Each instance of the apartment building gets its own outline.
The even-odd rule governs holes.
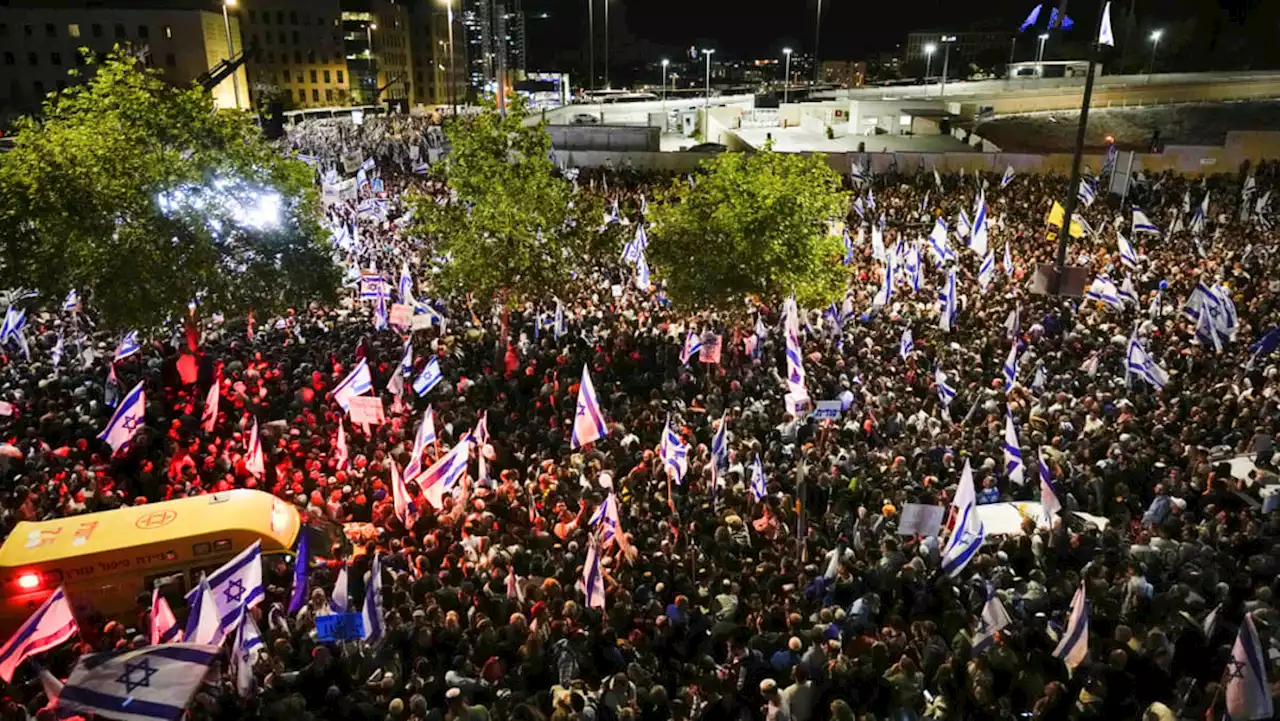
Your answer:
[[[415,103],[426,105],[446,105],[454,102],[465,103],[467,96],[466,29],[461,20],[460,4],[458,0],[418,0],[410,6],[410,40],[412,47],[412,70]],[[453,21],[453,34],[449,32],[450,17]],[[450,51],[454,53],[451,63]]]
[[[123,3],[109,8],[82,2],[34,2],[30,0],[12,0],[0,6],[0,114],[9,116],[38,109],[45,96],[78,81],[67,72],[85,66],[81,47],[100,55],[120,46],[139,54],[149,66],[159,69],[167,80],[176,84],[190,83],[234,53],[228,52],[227,27],[229,23],[234,50],[239,53],[239,19],[229,15],[225,24],[222,12],[199,6],[172,3],[162,8]],[[230,78],[212,91],[219,107],[250,106],[249,82],[244,68],[238,70],[234,84]]]
[[[255,50],[246,66],[253,100],[257,108],[277,99],[285,109],[351,105],[350,83],[343,29],[342,11],[338,0],[235,0],[234,6],[229,6],[229,12],[238,19],[243,45]]]

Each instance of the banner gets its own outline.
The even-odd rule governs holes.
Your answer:
[[[707,364],[718,364],[721,362],[722,342],[722,335],[708,334],[703,337],[703,345],[700,354],[700,361]]]
[[[384,407],[381,397],[371,396],[355,396],[350,399],[349,412],[352,423],[359,424],[379,425],[385,422]]]
[[[938,534],[945,517],[946,507],[922,504],[908,503],[903,506],[897,531],[899,535],[910,536],[934,536]]]
[[[412,327],[414,323],[413,318],[413,307],[403,304],[393,304],[390,309],[389,322],[392,325],[401,328],[408,329]]]
[[[314,617],[318,641],[331,642],[354,641],[362,639],[364,635],[364,628],[362,613],[337,613]]]
[[[813,414],[814,418],[820,420],[834,420],[839,418],[842,411],[842,403],[838,400],[831,400],[829,401],[818,401],[816,408]]]

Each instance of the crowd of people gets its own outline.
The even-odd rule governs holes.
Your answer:
[[[940,272],[927,261],[920,291],[901,283],[886,306],[873,304],[885,272],[870,243],[854,244],[848,263],[851,319],[802,310],[803,364],[810,398],[841,401],[834,421],[788,411],[781,298],[755,308],[764,336],[668,304],[655,289],[639,291],[626,264],[591,273],[589,292],[561,297],[564,326],[548,324],[555,302],[528,303],[502,320],[477,299],[436,297],[428,286],[415,288],[443,321],[413,333],[413,377],[434,357],[445,379],[423,397],[406,388],[403,409],[369,430],[351,424],[329,393],[360,359],[368,360],[378,394],[400,370],[406,337],[375,328],[355,289],[339,308],[299,307],[285,319],[232,319],[206,331],[199,350],[209,361],[197,383],[184,385],[171,369],[179,344],[157,337],[113,370],[122,387],[147,382],[146,428],[116,457],[96,438],[112,411],[103,401],[113,339],[50,361],[60,314],[33,314],[30,362],[9,356],[0,395],[15,408],[3,422],[3,531],[16,524],[241,487],[259,487],[333,522],[371,524],[377,533],[311,573],[311,602],[292,616],[271,613],[287,606],[292,570],[283,560],[266,562],[267,596],[256,610],[266,641],[248,698],[228,680],[205,686],[188,709],[190,719],[641,719],[795,719],[1218,719],[1226,711],[1225,672],[1238,628],[1250,617],[1262,641],[1269,680],[1280,657],[1280,514],[1266,499],[1280,423],[1280,366],[1257,341],[1280,322],[1280,291],[1268,202],[1280,169],[1266,164],[1237,174],[1202,177],[1148,173],[1128,193],[1161,232],[1132,233],[1128,214],[1101,200],[1079,210],[1091,232],[1071,242],[1070,257],[1093,275],[1130,276],[1139,298],[1122,307],[1029,292],[1037,266],[1053,261],[1044,219],[1067,185],[1061,176],[941,173],[906,168],[845,181],[858,198],[875,197],[865,222],[884,222],[884,243],[924,241],[939,216],[951,223],[984,186],[993,250],[1013,263],[981,289],[978,258],[953,234],[960,305],[950,332],[938,327]],[[939,556],[950,534],[900,535],[908,504],[951,506],[967,463],[983,503],[1039,500],[1036,459],[1043,459],[1063,509],[1050,529],[1029,515],[1018,532],[989,536],[961,575],[942,573]],[[459,488],[406,528],[394,511],[390,465],[407,465],[418,422],[430,406],[443,451],[486,418],[489,436]],[[377,218],[350,206],[330,209],[330,219],[361,224],[345,256],[356,267],[419,268],[419,245],[403,232],[404,192],[448,193],[443,183],[379,162],[389,207]],[[376,645],[320,643],[314,617],[326,613],[340,563],[349,564],[349,598],[361,599],[375,556],[381,559],[386,637]],[[138,623],[105,622],[39,660],[61,678],[84,652],[145,646],[149,595],[139,600]],[[1239,327],[1220,349],[1199,339],[1181,307],[1200,280],[1230,289]],[[608,193],[625,224],[643,223],[641,203],[666,176],[609,172],[582,170],[578,192]],[[590,520],[612,492],[618,505],[622,537],[602,550],[606,606],[590,608],[578,583],[598,529]],[[582,368],[588,368],[610,433],[584,449],[571,446]],[[6,689],[0,719],[53,718],[35,674],[26,668]],[[1090,603],[1086,658],[1071,669],[1055,656],[1078,588]],[[350,128],[293,145],[331,167],[356,148],[385,142]],[[1127,372],[1126,348],[1134,333],[1170,378],[1160,390]],[[668,423],[691,447],[683,482],[669,482],[658,449]],[[680,359],[689,330],[723,333],[719,363]],[[1004,461],[1007,416],[1014,422],[1028,469],[1021,484],[1010,478]],[[267,470],[258,478],[245,465],[249,426],[262,423]],[[200,430],[202,399],[215,381],[222,400],[213,433]],[[980,618],[992,594],[1012,619],[991,639]],[[727,425],[728,468],[714,473],[711,444],[721,418]],[[1210,210],[1196,239],[1186,227],[1206,192]],[[1136,246],[1137,268],[1122,265],[1116,231]],[[1001,368],[1013,342],[1021,351],[1011,388]],[[937,390],[939,368],[956,395],[947,408]],[[340,426],[351,458],[338,463]],[[765,488],[751,488],[758,457]]]

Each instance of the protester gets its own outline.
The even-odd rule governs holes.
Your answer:
[[[1219,717],[1230,702],[1232,643],[1250,619],[1264,651],[1260,671],[1279,679],[1280,507],[1264,499],[1280,427],[1280,367],[1270,355],[1280,341],[1280,289],[1268,201],[1278,166],[1253,169],[1254,189],[1242,200],[1245,175],[1144,177],[1128,194],[1161,232],[1133,233],[1131,216],[1099,201],[1079,211],[1092,232],[1071,243],[1069,259],[1136,292],[1118,304],[1034,294],[1027,287],[1055,252],[1044,222],[1066,181],[1055,175],[939,174],[904,168],[848,180],[860,201],[873,189],[885,249],[919,242],[923,282],[916,292],[905,275],[883,294],[884,262],[852,209],[849,314],[757,307],[760,323],[735,327],[637,290],[627,264],[587,272],[588,291],[551,301],[514,310],[504,348],[502,323],[472,298],[437,298],[424,282],[412,290],[432,327],[413,332],[411,365],[387,423],[366,429],[348,421],[332,392],[363,359],[383,400],[405,354],[405,336],[375,327],[357,279],[341,307],[300,307],[283,319],[204,319],[199,377],[187,382],[173,368],[186,339],[155,338],[113,368],[121,391],[144,383],[146,425],[118,455],[97,438],[113,411],[103,397],[116,339],[77,334],[70,313],[43,313],[27,325],[31,360],[10,354],[0,395],[15,408],[4,421],[3,526],[241,487],[259,488],[364,535],[346,564],[347,608],[360,610],[377,569],[385,634],[378,643],[320,644],[314,618],[330,613],[341,562],[311,570],[308,603],[286,615],[294,569],[276,559],[264,562],[266,598],[252,613],[265,639],[246,694],[228,677],[206,684],[190,707],[190,719],[1111,719]],[[381,269],[389,289],[427,267],[406,229],[404,191],[448,195],[440,182],[413,175],[407,150],[367,124],[298,134],[289,143],[328,170],[348,155],[386,147],[365,179],[384,181],[380,208],[339,202],[328,211],[351,267]],[[434,508],[421,475],[405,484],[419,515],[397,514],[392,470],[410,466],[418,427],[430,407],[439,443],[424,446],[423,469],[461,443],[476,442],[464,479]],[[980,258],[953,231],[948,240],[959,260],[938,270],[927,248],[935,220],[970,212],[984,187],[989,249],[1012,260],[979,289]],[[87,652],[146,646],[146,613],[137,625],[96,628],[38,658],[59,679]],[[582,172],[578,191],[617,199],[626,223],[643,222],[639,197],[670,178],[629,172]],[[977,504],[1050,502],[1060,503],[1049,524],[1028,512],[1020,533],[997,535],[965,520]],[[788,409],[787,324],[795,323],[809,399],[842,401],[833,422]],[[1212,342],[1219,320],[1182,312],[1198,282],[1223,288],[1235,306],[1235,327]],[[32,718],[50,699],[26,665],[8,687],[0,719]],[[588,371],[607,434],[582,448],[575,446],[582,368]],[[909,508],[956,504],[938,535],[898,535]],[[724,336],[719,364],[679,360],[690,330]],[[956,313],[949,332],[938,327],[945,268],[957,269]],[[200,416],[210,383],[219,383],[219,411],[207,433]],[[411,384],[434,358],[444,379],[422,395]],[[688,444],[682,481],[668,483],[667,468],[678,444]],[[1211,197],[1203,228],[1192,237],[1193,201]],[[264,471],[252,473],[254,422],[260,429]],[[1134,268],[1122,262],[1118,229],[1138,254]],[[712,456],[720,421],[727,424],[724,462]],[[1133,338],[1151,358],[1131,371]],[[1104,517],[1105,530],[1079,519],[1075,510]],[[49,354],[61,337],[66,347],[56,369]],[[954,574],[955,546],[973,546]]]

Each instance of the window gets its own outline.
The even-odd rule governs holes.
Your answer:
[[[138,28],[138,37],[141,39],[145,39],[149,38],[149,30],[148,26],[144,25],[140,25]]]
[[[61,54],[58,52],[52,52],[50,58],[51,56],[51,63],[55,66],[61,66]]]
[[[302,64],[302,56],[301,51],[295,49],[294,54],[294,63],[298,64]]]
[[[285,16],[283,11],[277,11],[276,16],[276,20],[278,25],[285,25]]]
[[[275,63],[275,56],[274,52],[267,52],[267,60],[269,64]]]
[[[292,42],[296,45],[300,45],[300,35],[298,31],[292,31]]]
[[[17,80],[11,81],[10,96],[15,99],[19,99],[23,97],[23,91],[21,82]]]
[[[346,97],[346,90],[342,88],[338,88],[337,94],[340,101]]]
[[[289,84],[291,79],[290,74],[288,70],[284,70],[281,74],[283,84]]]
[[[272,33],[266,31],[265,36],[267,45],[272,45]],[[253,45],[257,45],[258,39],[257,34],[253,33],[251,36],[251,40]]]
[[[103,38],[103,29],[102,25],[96,23],[92,25],[92,33],[93,37],[98,38]]]
[[[114,34],[116,39],[126,39],[127,35],[125,27],[123,24],[116,24],[114,27]]]
[[[248,18],[250,23],[256,23],[257,21],[256,15],[256,11],[252,10],[248,10]]]
[[[287,44],[288,40],[287,35],[285,31],[280,31],[279,36],[279,41],[281,45]]]
[[[34,92],[37,97],[43,97],[45,94],[45,90],[42,81],[34,81],[33,86]]]
[[[77,38],[81,37],[81,33],[80,28],[78,24],[68,24],[68,36],[72,38]]]
[[[310,82],[314,84],[318,82],[317,75],[317,71],[313,68],[310,72]]]
[[[166,53],[165,59],[165,63],[167,67],[176,67],[176,58],[174,53]]]
[[[305,103],[306,99],[306,93],[305,89],[299,88],[298,91],[298,98],[300,103]]]
[[[319,90],[314,88],[311,90],[312,96],[312,100],[319,103]]]
[[[316,53],[313,51],[308,51],[308,62],[313,64],[317,62],[316,57]]]
[[[323,70],[323,81],[327,84],[331,82],[331,74],[329,70]]]
[[[0,23],[0,37],[8,37],[8,27],[6,23]]]
[[[326,25],[325,24],[325,17],[321,16],[317,18],[317,25],[322,26]]]
[[[38,58],[37,53],[33,52],[29,52],[27,56],[29,65],[34,66],[38,65]]]
[[[271,24],[271,16],[269,11],[263,13],[263,20],[264,24]]]
[[[333,101],[333,89],[325,89],[325,101]]]
[[[344,71],[340,70],[336,70],[336,79],[338,84],[344,84]]]
[[[297,12],[290,12],[289,15],[290,20],[290,24],[297,25],[298,23]]]
[[[28,24],[24,24],[24,37],[33,37],[34,29],[32,25]]]
[[[299,71],[296,76],[296,84],[300,84],[304,83],[304,79],[303,72]]]
[[[45,29],[47,38],[56,38],[57,36],[56,26],[52,23],[46,23]]]

